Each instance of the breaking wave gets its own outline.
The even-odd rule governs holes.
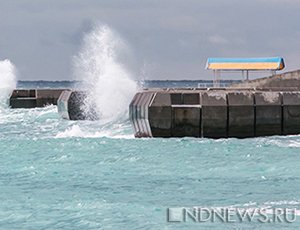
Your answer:
[[[83,82],[83,88],[87,91],[88,95],[85,105],[85,110],[89,111],[91,107],[96,111],[98,117],[103,121],[108,122],[128,119],[128,110],[129,104],[137,89],[137,85],[132,76],[121,61],[126,59],[126,56],[129,56],[129,50],[126,44],[118,34],[107,26],[96,25],[92,31],[84,36],[82,48],[79,53],[74,59],[74,72],[77,79]]]

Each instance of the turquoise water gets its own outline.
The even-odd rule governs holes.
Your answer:
[[[59,117],[56,106],[49,106],[45,108],[31,109],[11,109],[0,107],[0,229],[155,229],[300,229],[300,136],[275,137],[244,139],[222,139],[218,140],[187,138],[159,139],[135,139],[127,116],[120,120],[107,122],[95,121],[67,121]],[[192,221],[175,223],[167,221],[167,209],[179,207],[229,208],[233,207],[245,210],[260,208],[266,209],[281,208],[297,209],[297,220],[292,223],[265,223],[244,221],[236,223],[208,222],[201,223]],[[61,83],[49,83],[38,82],[35,86],[59,88]],[[23,83],[23,87],[32,86],[32,82]]]
[[[97,122],[62,120],[57,113],[55,105],[40,109],[23,109],[11,110],[1,108],[0,113],[0,201],[0,229],[283,229],[287,228],[300,229],[300,215],[294,223],[261,223],[257,222],[227,223],[199,223],[191,222],[171,223],[167,222],[167,208],[178,207],[224,207],[253,208],[259,207],[300,209],[300,136],[275,137],[248,139],[225,139],[217,140],[188,138],[178,139],[134,139],[130,123],[126,120],[105,124]]]

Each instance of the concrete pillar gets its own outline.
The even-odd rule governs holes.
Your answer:
[[[281,100],[282,100],[280,92],[256,92],[255,94],[256,116],[256,123],[255,127],[256,131],[256,136],[282,135],[282,115]]]
[[[229,92],[228,95],[228,137],[234,137],[241,138],[250,137],[254,137],[255,132],[254,131],[255,118],[254,115],[254,97],[252,92],[248,91],[242,91],[240,92]]]
[[[201,93],[202,116],[202,137],[216,138],[227,137],[227,104],[226,91],[209,91]]]
[[[300,92],[284,92],[282,93],[283,97],[283,133],[284,135],[288,135],[299,134],[300,132]]]
[[[171,137],[172,135],[172,112],[171,101],[171,97],[170,93],[166,92],[157,92],[154,97],[154,98],[152,102],[149,106],[149,124],[150,124],[153,137]]]
[[[179,105],[173,105],[172,108],[172,114],[173,118],[172,123],[172,136],[175,137],[200,137],[201,134],[200,129],[200,124],[201,110],[200,105],[185,105],[187,106]]]
[[[201,134],[200,129],[201,118],[200,93],[193,93],[183,92],[180,94],[171,94],[172,110],[172,137],[184,137],[186,136],[191,137],[200,137]]]

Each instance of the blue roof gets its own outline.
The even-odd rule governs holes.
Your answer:
[[[272,62],[279,63],[285,62],[284,61],[282,57],[271,57],[269,58],[208,58],[208,63],[268,63]]]

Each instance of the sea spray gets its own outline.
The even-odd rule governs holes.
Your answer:
[[[16,87],[16,82],[17,84],[16,77],[16,69],[14,65],[8,60],[2,60],[4,61],[0,61],[0,111],[7,107],[8,105],[8,100],[11,93]]]
[[[83,87],[87,92],[87,99],[84,106],[86,111],[90,111],[91,108],[96,111],[97,115],[102,122],[113,122],[117,120],[128,119],[128,106],[137,89],[137,86],[131,75],[126,68],[120,59],[128,54],[128,48],[125,43],[118,34],[107,26],[97,25],[92,31],[84,36],[82,48],[79,53],[74,59],[74,71],[77,79],[83,81]]]

